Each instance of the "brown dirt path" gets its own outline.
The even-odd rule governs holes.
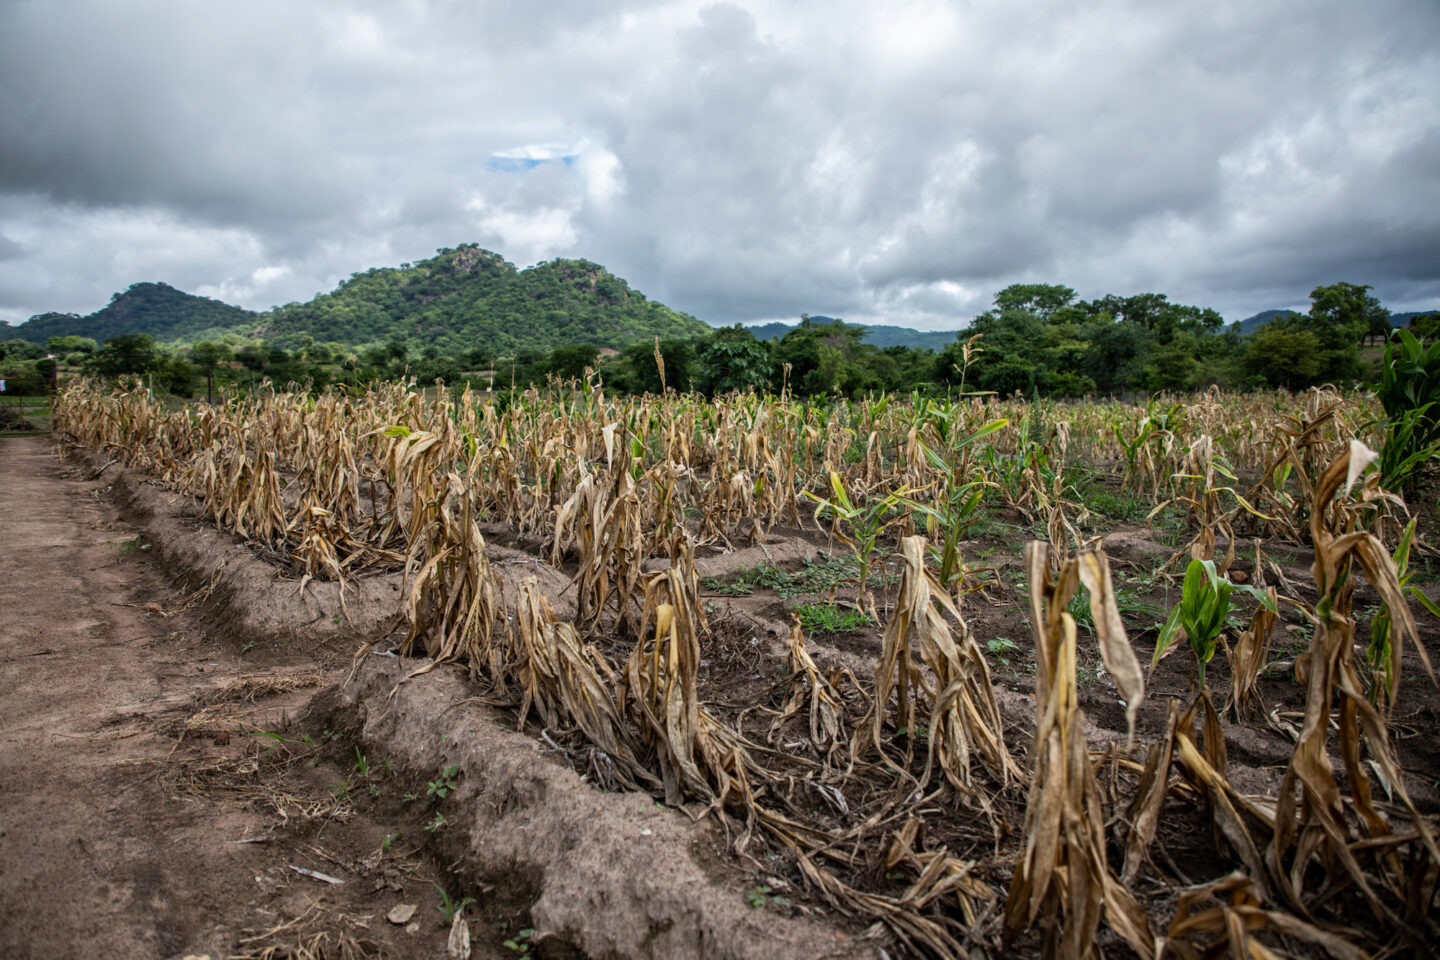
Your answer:
[[[270,946],[288,952],[309,944],[314,955],[444,957],[446,930],[436,910],[435,869],[421,857],[406,859],[403,840],[384,853],[388,808],[369,796],[353,801],[332,786],[355,776],[328,752],[313,749],[290,719],[335,671],[313,662],[253,664],[234,645],[213,640],[181,609],[185,600],[168,585],[144,546],[84,470],[57,461],[48,438],[0,439],[0,958],[257,956]],[[418,905],[413,931],[389,923],[384,914],[400,902]],[[293,872],[296,865],[344,880],[335,886]],[[500,948],[477,942],[475,957],[503,956]],[[252,734],[282,730],[289,743]]]

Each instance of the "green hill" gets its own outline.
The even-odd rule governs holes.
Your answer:
[[[1241,332],[1247,334],[1252,333],[1261,326],[1278,317],[1284,316],[1291,312],[1287,310],[1273,309],[1260,312],[1241,321]],[[1409,325],[1412,320],[1435,313],[1440,313],[1440,310],[1431,310],[1400,313],[1391,313],[1390,320],[1393,327],[1404,327]]]
[[[121,335],[147,333],[159,341],[197,340],[226,331],[244,331],[261,318],[258,314],[212,299],[189,294],[162,283],[136,283],[123,293],[116,293],[107,306],[87,316],[57,313],[40,314],[14,328],[9,334],[43,346],[50,337],[74,335],[92,338],[100,342]]]
[[[710,329],[696,319],[648,299],[599,265],[585,260],[553,260],[520,271],[497,254],[466,243],[422,262],[359,272],[332,291],[306,303],[285,305],[264,316],[254,335],[291,347],[305,337],[354,345],[399,339],[453,353],[480,345],[501,356],[523,349],[549,350],[562,345],[583,343],[616,348],[638,341],[696,336]]]
[[[147,333],[160,342],[194,342],[228,332],[267,340],[280,347],[295,348],[308,339],[357,346],[400,340],[419,350],[433,345],[449,356],[480,346],[499,356],[528,349],[548,352],[558,346],[586,343],[615,349],[637,341],[704,335],[710,328],[692,317],[650,300],[596,263],[583,260],[554,260],[521,270],[494,253],[466,243],[416,263],[359,272],[333,290],[304,303],[291,303],[261,314],[182,292],[163,283],[137,283],[92,315],[40,313],[7,334],[44,345],[51,336],[80,335],[101,341],[124,334]]]

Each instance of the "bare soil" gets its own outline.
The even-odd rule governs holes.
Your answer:
[[[733,863],[724,831],[695,811],[668,810],[645,795],[598,790],[567,752],[514,729],[514,714],[479,702],[460,667],[409,676],[426,663],[384,653],[397,639],[398,574],[350,581],[343,606],[336,583],[297,586],[264,552],[204,522],[191,504],[102,459],[60,461],[46,438],[0,444],[0,704],[0,953],[6,958],[121,957],[446,957],[448,929],[439,906],[464,900],[473,957],[872,957],[884,939],[817,909],[760,910],[747,900],[758,875]],[[564,616],[566,576],[501,542],[488,551],[509,592],[522,576],[536,575]],[[386,915],[403,904],[416,907],[408,923],[390,923]],[[362,641],[390,642],[354,660]]]
[[[259,666],[236,644],[212,636],[161,572],[145,541],[104,495],[106,483],[58,461],[47,438],[0,440],[0,821],[0,955],[7,958],[261,956],[269,947],[285,957],[307,946],[317,955],[443,957],[448,930],[436,908],[443,874],[406,834],[382,852],[383,839],[397,827],[384,806],[359,803],[335,787],[354,777],[354,764],[321,747],[324,731],[309,732],[302,718],[308,699],[339,673],[340,663],[318,651]],[[524,927],[524,914],[504,915],[505,904],[493,903],[473,925],[477,957],[515,956],[499,945],[503,933]],[[387,922],[386,913],[402,902],[417,905],[412,927]],[[300,874],[297,867],[332,876],[338,885]]]

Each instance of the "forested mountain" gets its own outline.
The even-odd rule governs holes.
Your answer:
[[[107,306],[87,316],[58,313],[40,314],[14,328],[8,334],[42,346],[55,336],[81,336],[101,342],[119,336],[144,333],[159,341],[196,340],[226,332],[248,332],[260,318],[258,314],[212,299],[183,292],[164,283],[136,283],[123,293],[116,293]]]
[[[958,331],[922,331],[906,327],[883,325],[869,325],[865,329],[862,341],[879,349],[898,346],[916,349],[927,349],[939,352],[956,339]],[[781,322],[772,322],[747,328],[759,341],[781,340],[786,334],[796,329],[798,325]],[[832,324],[840,322],[834,318],[822,316],[813,316],[808,319],[815,324]]]
[[[1440,308],[1430,310],[1391,314],[1390,320],[1394,326],[1409,326],[1412,322],[1418,318],[1432,316],[1440,314]]]
[[[78,335],[102,342],[117,336],[144,333],[161,342],[210,340],[226,333],[264,340],[290,350],[310,342],[329,342],[352,346],[403,342],[418,352],[431,347],[448,356],[479,348],[495,356],[579,344],[618,348],[634,342],[701,335],[711,329],[700,321],[648,299],[599,265],[585,260],[554,260],[521,270],[498,255],[466,243],[414,264],[366,270],[308,302],[287,304],[262,315],[181,291],[162,283],[137,283],[92,315],[41,313],[4,333],[42,345],[55,336]]]
[[[1241,332],[1247,334],[1253,333],[1260,327],[1274,319],[1287,316],[1292,311],[1273,309],[1260,312],[1241,321]],[[1389,318],[1391,325],[1396,327],[1407,326],[1416,318],[1440,313],[1440,309],[1432,310],[1390,314]]]
[[[1292,311],[1277,309],[1270,309],[1258,313],[1240,321],[1240,329],[1242,333],[1248,334],[1253,332],[1261,326],[1277,318],[1286,316]]]
[[[299,345],[304,338],[352,344],[404,341],[450,354],[481,346],[500,356],[519,350],[550,350],[569,343],[618,348],[637,341],[694,336],[710,329],[694,318],[650,300],[599,265],[585,260],[553,260],[520,271],[500,256],[468,243],[421,262],[357,273],[334,290],[308,302],[278,307],[264,317],[255,334],[287,349]]]

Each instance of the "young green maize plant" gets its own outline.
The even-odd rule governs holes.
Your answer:
[[[817,525],[825,513],[831,514],[831,534],[851,549],[858,566],[859,598],[862,605],[875,619],[879,619],[869,588],[869,576],[882,533],[902,518],[897,512],[909,490],[903,488],[888,495],[867,498],[863,507],[855,505],[846,489],[841,475],[832,469],[829,476],[833,499],[822,498],[807,490],[804,495],[817,503],[815,518]]]
[[[1191,559],[1183,582],[1181,601],[1172,612],[1161,632],[1152,660],[1152,667],[1169,652],[1179,633],[1183,632],[1196,659],[1199,689],[1205,689],[1206,665],[1213,657],[1226,623],[1230,607],[1230,596],[1237,586],[1218,573],[1214,561]],[[1266,594],[1247,586],[1241,587],[1274,612],[1274,600]]]
[[[948,454],[922,442],[918,446],[934,471],[939,474],[936,493],[930,504],[902,496],[898,497],[906,506],[925,515],[940,546],[930,550],[939,567],[941,584],[949,589],[964,572],[958,544],[980,516],[979,510],[987,490],[997,486],[983,478],[966,481],[968,464],[965,447],[1007,426],[1008,420],[996,419],[950,445]],[[939,422],[940,416],[936,415],[932,419]]]
[[[1382,602],[1380,610],[1371,622],[1370,641],[1365,654],[1372,680],[1369,695],[1370,703],[1379,705],[1382,700],[1393,701],[1395,682],[1391,637],[1392,631],[1391,610],[1388,602]],[[1396,569],[1398,584],[1402,596],[1416,600],[1433,615],[1440,618],[1440,607],[1416,586],[1409,583],[1416,571],[1409,570],[1410,553],[1417,522],[1413,517],[1405,528],[1392,558]]]

